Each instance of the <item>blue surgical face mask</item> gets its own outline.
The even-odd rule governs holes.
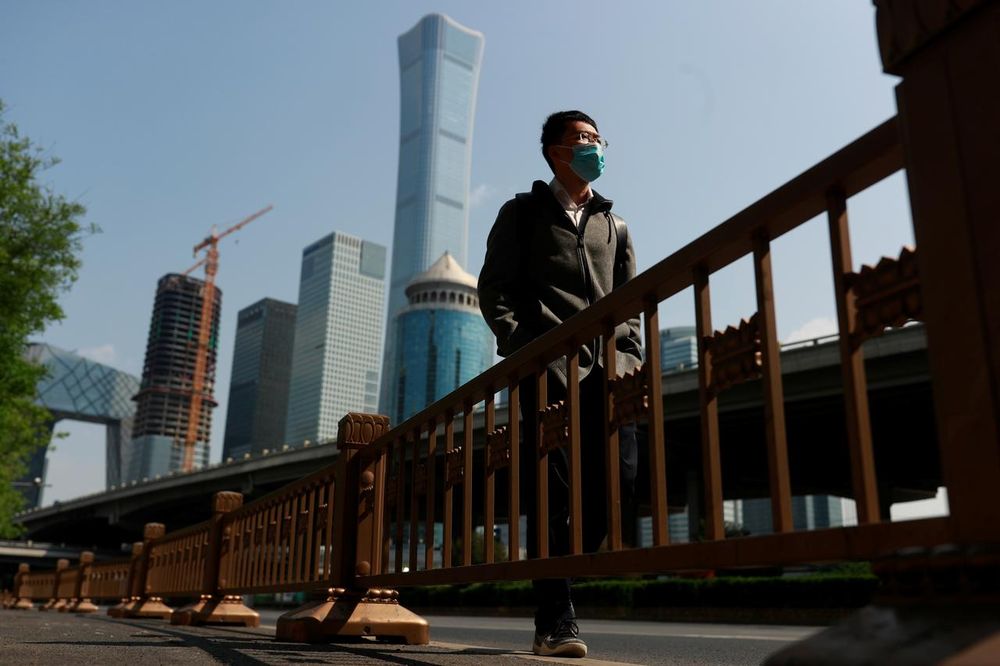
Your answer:
[[[605,165],[604,150],[601,144],[578,144],[572,146],[573,156],[569,164],[570,168],[582,179],[591,183],[602,175]]]

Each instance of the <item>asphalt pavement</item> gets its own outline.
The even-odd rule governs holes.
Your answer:
[[[408,646],[367,641],[326,645],[307,645],[274,641],[274,624],[281,611],[262,610],[260,628],[224,627],[181,627],[157,620],[113,620],[102,613],[86,615],[31,611],[0,611],[0,663],[33,664],[92,664],[119,663],[204,665],[224,663],[249,666],[304,664],[376,664],[435,665],[501,663],[569,663],[593,666],[604,664],[659,664],[714,665],[757,664],[784,646],[815,633],[819,628],[580,620],[581,634],[591,648],[587,659],[539,658],[530,653],[532,631],[530,618],[424,616],[431,622],[431,645]]]

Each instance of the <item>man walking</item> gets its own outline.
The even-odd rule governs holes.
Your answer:
[[[542,126],[542,153],[555,177],[548,183],[535,180],[530,193],[519,194],[502,206],[488,239],[485,259],[478,284],[481,312],[497,338],[498,354],[506,357],[635,276],[635,257],[624,221],[611,212],[612,202],[591,189],[591,183],[604,172],[606,140],[599,134],[595,120],[578,110],[553,113]],[[585,552],[597,551],[607,532],[607,500],[601,489],[606,488],[604,424],[606,420],[602,362],[596,341],[591,341],[579,348],[581,461],[583,489],[583,545]],[[535,654],[585,657],[587,645],[579,638],[568,579],[533,580],[537,606],[533,650]],[[521,382],[522,444],[520,477],[524,510],[528,517],[528,557],[537,557],[535,500],[537,447],[534,379]],[[549,554],[555,556],[570,553],[568,466],[566,450],[558,449],[549,454]],[[620,376],[642,365],[638,318],[622,323],[615,329],[616,369]],[[637,460],[635,425],[620,428],[620,472],[623,503],[633,494]],[[557,361],[548,367],[548,403],[566,398],[566,361]]]

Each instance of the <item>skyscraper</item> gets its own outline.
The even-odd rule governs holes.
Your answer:
[[[492,363],[492,334],[479,311],[475,278],[463,270],[449,254],[445,253],[433,266],[413,279],[407,287],[408,304],[398,314],[395,321],[395,376],[390,378],[395,387],[388,414],[393,423],[399,423],[426,406],[443,397],[487,369]]]
[[[844,503],[842,498],[826,495],[792,496],[792,513],[794,530],[810,530],[842,526],[845,521]],[[751,534],[756,535],[773,533],[770,498],[743,499],[742,526]]]
[[[284,442],[296,314],[296,305],[269,298],[265,298],[241,310],[238,316],[222,458],[240,458],[246,453],[257,453],[266,448],[274,449]]]
[[[405,289],[410,280],[447,251],[461,264],[467,264],[469,186],[474,112],[484,40],[482,35],[441,14],[429,14],[398,39],[400,75],[400,148],[387,327],[387,339],[380,406],[383,414],[389,410],[393,389],[393,344],[397,337],[391,327],[396,315],[407,303]]]
[[[382,351],[386,250],[383,246],[336,231],[306,247],[303,251],[284,442],[291,444],[335,437],[339,420],[350,411],[375,412],[377,405],[379,359]]]
[[[191,395],[198,345],[204,281],[180,274],[169,274],[159,279],[154,305],[140,387],[134,398],[137,406],[126,480],[135,480],[181,469],[184,459],[184,445],[188,430]],[[194,458],[195,468],[208,463],[212,411],[217,404],[213,396],[222,291],[216,290],[210,321],[206,322],[210,327],[202,403],[197,430]]]
[[[106,484],[109,488],[122,482],[123,461],[127,461],[135,408],[132,398],[141,384],[138,378],[105,365],[44,343],[30,343],[25,351],[25,358],[34,363],[45,367],[47,373],[40,377],[36,386],[35,404],[46,408],[50,415],[50,427],[54,429],[56,423],[64,419],[104,424],[106,428]],[[49,445],[47,440],[30,457],[27,474],[13,484],[22,492],[31,507],[40,506],[46,477],[46,453]]]
[[[691,326],[666,328],[660,331],[660,342],[661,370],[668,373],[697,367],[698,360],[696,328]]]

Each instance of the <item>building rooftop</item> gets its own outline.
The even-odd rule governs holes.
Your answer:
[[[430,268],[414,277],[407,285],[407,291],[418,285],[433,283],[446,283],[462,285],[475,289],[477,285],[477,279],[463,269],[447,250]]]

